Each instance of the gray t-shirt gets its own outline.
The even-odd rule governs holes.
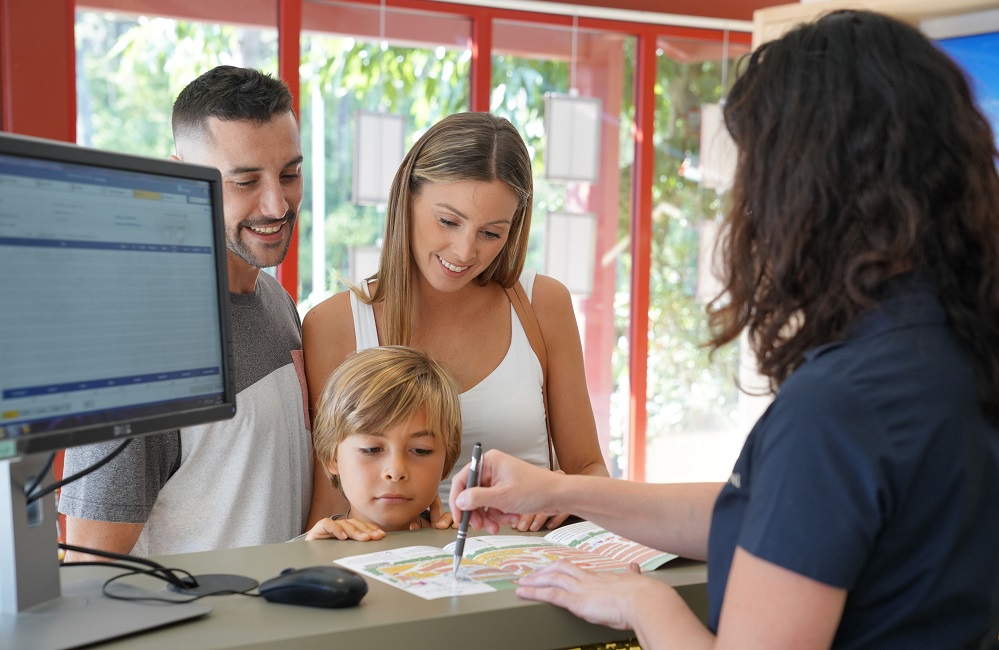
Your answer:
[[[301,353],[301,326],[295,306],[287,292],[269,274],[259,274],[255,294],[230,294],[230,302],[238,412],[233,419],[134,439],[124,452],[100,469],[62,488],[58,510],[73,517],[102,521],[146,524],[133,552],[138,555],[157,555],[278,542],[291,538],[303,531],[311,499],[312,447],[305,412],[307,402]],[[67,449],[64,476],[92,465],[121,443],[113,442]]]

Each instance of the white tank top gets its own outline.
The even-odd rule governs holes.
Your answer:
[[[497,367],[477,385],[460,394],[463,424],[462,451],[451,475],[469,462],[472,446],[477,442],[481,442],[485,450],[495,448],[540,467],[549,468],[548,442],[542,391],[543,376],[540,363],[531,346],[524,329],[511,303],[511,343],[506,355]],[[379,346],[373,308],[350,291],[350,301],[353,318],[357,350]],[[532,299],[535,270],[525,270],[519,279],[529,299]],[[450,476],[440,486],[441,499],[446,508],[450,486]]]

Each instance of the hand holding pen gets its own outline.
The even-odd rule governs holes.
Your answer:
[[[464,546],[467,535],[467,531],[471,514],[470,510],[462,513],[458,531],[454,554],[453,572],[453,576],[456,577],[463,555]],[[470,466],[466,485],[466,489],[478,486],[481,463],[482,447],[481,443],[475,443],[472,450]]]
[[[450,510],[457,519],[459,512],[462,525],[467,520],[472,527],[496,534],[501,526],[511,526],[517,523],[523,513],[534,513],[551,516],[565,511],[557,498],[558,488],[568,477],[563,474],[537,467],[495,449],[481,454],[481,459],[474,464],[474,476],[471,463],[458,472],[453,479],[449,499]]]

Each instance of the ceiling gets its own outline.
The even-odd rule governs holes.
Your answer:
[[[558,3],[641,11],[688,15],[737,20],[752,20],[753,12],[757,9],[794,2],[796,0],[618,0],[614,1],[602,0],[547,0]]]

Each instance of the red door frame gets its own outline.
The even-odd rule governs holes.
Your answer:
[[[292,92],[295,115],[300,115],[300,38],[302,23],[302,0],[278,0],[278,74],[288,85]],[[296,229],[292,236],[291,241],[283,262],[276,268],[276,277],[297,303],[298,299],[299,259],[299,233]]]

